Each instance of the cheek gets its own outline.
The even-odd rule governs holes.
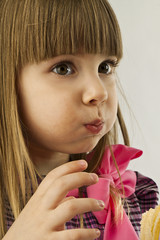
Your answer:
[[[111,114],[114,121],[116,120],[117,115],[118,103],[117,94],[116,90],[115,90],[112,96],[111,105],[112,112],[111,110],[112,113]]]
[[[106,114],[107,112],[106,120],[107,118],[106,127],[107,129],[106,130],[107,132],[110,131],[114,124],[117,118],[117,114],[118,102],[116,89],[115,87],[113,88],[109,91],[108,96],[107,106],[106,107],[107,109]]]
[[[49,96],[48,97],[46,93],[45,97],[41,96],[37,96],[33,98],[27,96],[23,96],[23,101],[21,101],[21,110],[23,122],[26,124],[30,131],[39,130],[44,130],[49,133],[53,129],[59,129],[59,132],[60,131],[64,130],[61,128],[68,124],[69,125],[73,124],[76,120],[76,116],[74,116],[74,112],[73,105],[69,99],[69,98],[63,96],[63,98],[59,98],[55,95]]]

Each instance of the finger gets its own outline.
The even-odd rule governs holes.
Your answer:
[[[100,235],[100,231],[97,229],[67,229],[67,230],[56,232],[53,233],[53,239],[51,236],[51,239],[56,240],[54,239],[63,240],[92,240],[98,238]]]
[[[98,177],[96,174],[92,173],[82,172],[77,172],[79,173],[74,173],[66,175],[58,179],[54,182],[54,186],[50,186],[46,192],[45,196],[40,200],[44,203],[42,204],[48,208],[46,209],[51,209],[56,208],[59,204],[66,196],[69,191],[83,186],[94,184],[97,182],[98,182]]]
[[[62,200],[59,204],[61,204],[72,199],[75,199],[75,197],[71,196],[69,197],[67,197]]]
[[[103,201],[89,198],[84,198],[86,199],[79,198],[81,199],[73,199],[69,201],[63,203],[57,207],[57,208],[50,212],[50,222],[54,223],[54,228],[57,229],[57,227],[58,227],[69,221],[74,217],[79,214],[82,214],[88,212],[95,211],[99,211],[103,210],[105,205],[104,205]]]
[[[38,188],[36,192],[36,194],[42,196],[46,192],[50,185],[54,183],[54,181],[63,176],[71,173],[84,171],[87,167],[88,165],[86,161],[84,160],[76,160],[78,161],[74,161],[66,163],[54,169],[50,172],[47,175],[41,183]]]

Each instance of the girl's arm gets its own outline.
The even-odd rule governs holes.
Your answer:
[[[97,175],[88,173],[86,172],[81,172],[87,168],[87,164],[83,159],[82,161],[78,160],[78,161],[69,162],[51,171],[45,178],[39,186],[37,190],[26,205],[15,222],[13,224],[4,237],[3,240],[42,240],[46,239],[53,240],[51,239],[66,240],[76,239],[91,240],[96,238],[101,234],[94,229],[73,229],[69,230],[65,229],[65,223],[74,217],[75,215],[91,211],[99,211],[104,208],[100,205],[98,200],[86,198],[84,199],[79,198],[77,199],[72,197],[68,198],[65,198],[66,194],[71,190],[86,185],[90,185],[96,183],[98,179]]]

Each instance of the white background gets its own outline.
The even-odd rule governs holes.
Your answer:
[[[117,16],[121,28],[124,50],[124,56],[118,68],[118,75],[126,97],[131,109],[134,114],[130,116],[128,108],[125,107],[124,100],[122,103],[122,109],[128,126],[131,139],[131,146],[144,150],[143,156],[138,159],[133,161],[129,166],[130,169],[136,170],[145,175],[152,178],[158,185],[160,191],[160,0],[109,0]]]

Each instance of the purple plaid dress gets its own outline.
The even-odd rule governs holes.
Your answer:
[[[136,172],[137,180],[135,191],[136,192],[126,199],[127,202],[130,210],[129,218],[137,234],[138,235],[139,235],[140,229],[140,222],[142,217],[142,213],[143,213],[151,208],[155,208],[156,205],[158,205],[158,188],[156,184],[153,180],[149,178],[144,176],[138,172]],[[100,229],[101,233],[101,236],[96,240],[103,240],[104,226],[104,225],[98,223],[97,219],[96,218],[92,213],[93,212],[89,212],[84,214],[84,227],[87,228],[96,228]],[[14,218],[10,209],[9,204],[6,204],[6,220],[7,228],[8,230],[14,221]],[[80,221],[78,216],[76,216],[68,222],[66,223],[66,227],[67,229],[78,228],[80,227]],[[128,214],[128,208],[126,203],[124,207],[124,208],[127,214]],[[87,194],[84,187],[84,196],[88,197],[87,196]]]

